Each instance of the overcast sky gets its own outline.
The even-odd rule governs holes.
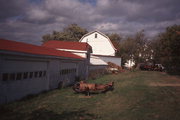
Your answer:
[[[80,26],[87,29],[89,31],[98,30],[104,33],[117,33],[123,35],[131,35],[143,29],[144,29],[147,35],[148,36],[152,37],[165,30],[166,27],[172,25],[176,24],[180,25],[180,0],[0,0],[0,38],[3,38],[11,40],[20,41],[28,43],[37,44],[37,45],[41,44],[42,36],[47,33],[50,33],[54,30],[60,31],[69,24],[76,23]]]

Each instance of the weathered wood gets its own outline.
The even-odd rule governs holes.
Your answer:
[[[86,83],[82,81],[77,83],[73,86],[73,90],[78,93],[85,93],[89,95],[91,93],[99,93],[106,92],[110,90],[113,90],[114,88],[114,82],[111,82],[107,84],[100,84]]]

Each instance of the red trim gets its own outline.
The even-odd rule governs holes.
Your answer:
[[[77,42],[61,41],[51,40],[49,41],[48,41],[42,44],[42,46],[50,48],[54,48],[65,49],[78,50],[87,51],[92,48],[91,47],[90,45],[86,43]]]
[[[53,49],[40,46],[38,46],[30,44],[19,42],[9,40],[1,39],[0,40],[0,50],[4,50],[18,52],[33,54],[42,55],[55,56],[66,57],[70,58],[83,59],[82,57],[76,55],[69,52],[62,51]]]

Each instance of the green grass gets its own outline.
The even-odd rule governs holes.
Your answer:
[[[107,83],[111,81],[115,81],[115,87],[114,91],[110,91],[104,94],[94,94],[90,97],[86,97],[85,95],[81,94],[75,94],[71,88],[66,88],[59,90],[55,90],[45,93],[36,96],[25,100],[18,101],[8,104],[1,106],[0,111],[0,120],[32,120],[36,119],[41,120],[91,120],[95,119],[100,120],[180,120],[180,87],[174,87],[163,86],[165,87],[157,86],[152,86],[151,83],[171,83],[171,81],[176,84],[179,82],[180,84],[180,78],[179,78],[158,72],[149,72],[138,71],[134,72],[129,72],[121,73],[117,75],[107,75],[102,77],[95,80],[90,80],[87,82],[96,83]]]

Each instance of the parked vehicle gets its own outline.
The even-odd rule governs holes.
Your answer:
[[[154,70],[154,65],[151,63],[141,63],[140,65],[140,69],[143,70]]]
[[[155,64],[154,67],[154,71],[164,71],[165,69],[164,65],[163,67],[162,64]]]
[[[140,69],[143,70],[156,71],[162,71],[160,72],[165,71],[165,67],[161,64],[157,64],[147,63],[141,63],[140,65]]]

